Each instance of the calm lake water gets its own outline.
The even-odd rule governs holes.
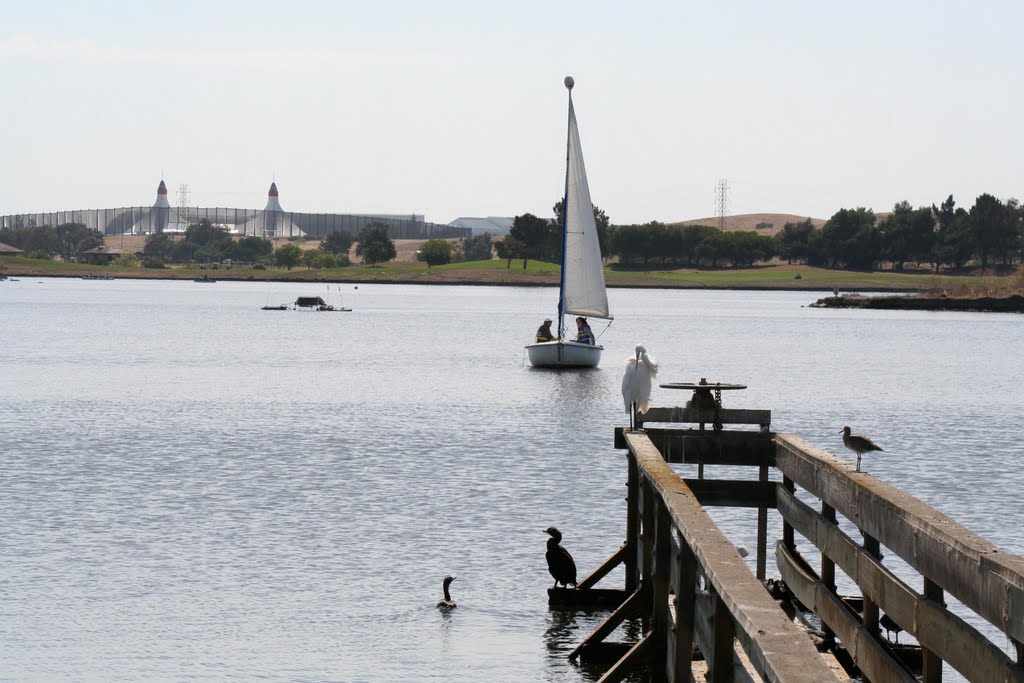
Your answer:
[[[663,364],[658,380],[739,382],[750,388],[724,396],[727,406],[772,409],[775,431],[794,432],[845,458],[839,431],[845,424],[874,438],[886,452],[864,456],[865,470],[922,498],[1005,549],[1024,554],[1020,425],[1024,410],[1024,317],[1006,314],[929,313],[805,308],[825,293],[610,290],[615,321],[600,338],[607,351],[597,371],[559,373],[529,369],[522,350],[558,296],[553,289],[376,285],[323,285],[70,280],[24,278],[0,285],[0,680],[97,680],[588,681],[596,674],[570,665],[565,656],[606,614],[548,609],[544,528],[556,525],[584,576],[618,548],[624,536],[625,457],[612,447],[613,428],[628,423],[619,392],[622,362],[640,342]],[[351,313],[269,312],[259,307],[313,294],[336,300],[340,292]],[[751,517],[720,519],[734,542],[755,545]],[[459,575],[452,592],[460,607],[447,616],[435,609],[445,574]],[[687,395],[655,388],[654,405],[679,405]]]

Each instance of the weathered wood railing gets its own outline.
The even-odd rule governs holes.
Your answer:
[[[1002,551],[925,503],[869,475],[852,471],[850,465],[797,436],[780,434],[776,436],[776,465],[785,478],[776,491],[777,507],[784,521],[783,539],[776,547],[778,569],[791,590],[838,636],[865,676],[871,681],[915,680],[894,658],[879,633],[879,611],[916,638],[922,647],[925,683],[941,681],[943,660],[971,681],[1024,681],[1024,558]],[[998,629],[1016,646],[1016,661],[944,606],[943,590]],[[921,592],[914,590],[890,572],[878,557],[883,546],[921,574]],[[835,569],[847,575],[863,593],[863,609],[859,615],[836,595]],[[822,577],[817,576],[796,552],[794,532],[799,533],[821,552]],[[854,524],[864,539],[861,544],[845,534],[835,522],[838,513]],[[797,498],[796,486],[819,498],[822,508],[820,513]]]
[[[777,509],[783,520],[782,539],[774,545],[778,572],[802,604],[812,609],[869,682],[916,680],[879,631],[880,611],[917,639],[922,648],[924,681],[940,682],[943,660],[973,681],[1024,681],[1024,558],[1005,553],[921,501],[875,479],[796,436],[768,433],[769,411],[717,411],[720,424],[759,424],[759,431],[713,431],[651,427],[651,422],[710,422],[703,413],[680,408],[654,409],[645,416],[647,430],[616,430],[616,446],[628,451],[627,543],[580,587],[588,590],[619,561],[625,563],[625,600],[572,654],[573,659],[595,649],[626,618],[643,616],[648,629],[603,676],[602,682],[618,681],[636,665],[647,664],[654,681],[690,681],[695,650],[708,665],[708,680],[829,681],[844,677],[815,648],[807,633],[785,614],[764,587],[768,508]],[[759,508],[756,577],[703,508],[714,504]],[[1016,646],[1016,661],[943,605],[944,590],[1000,630]],[[894,576],[880,560],[882,545],[922,575],[919,593]],[[746,465],[759,468],[757,481],[703,479],[703,465]],[[864,596],[857,609],[836,593],[836,568],[858,586]],[[800,534],[821,552],[821,577],[798,554],[795,534]],[[679,476],[669,462],[698,463],[701,476],[689,480]],[[861,544],[844,534],[837,523],[837,514],[851,521],[864,537]],[[820,513],[796,497],[797,486],[819,499]],[[769,481],[769,468],[777,467],[783,482]]]

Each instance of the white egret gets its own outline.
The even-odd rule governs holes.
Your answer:
[[[625,372],[622,381],[622,395],[624,400],[625,410],[630,416],[630,428],[634,429],[636,412],[644,414],[648,411],[653,378],[657,375],[658,367],[657,361],[646,353],[646,349],[641,345],[637,345],[635,349],[635,356],[627,359]]]
[[[861,460],[862,455],[867,452],[878,451],[884,451],[868,438],[859,434],[851,433],[851,428],[845,425],[842,431],[843,437],[843,443],[845,447],[856,453],[857,457],[857,462],[856,471],[860,473]]]

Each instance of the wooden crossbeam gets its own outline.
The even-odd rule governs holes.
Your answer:
[[[810,569],[780,542],[776,547],[776,558],[781,577],[799,601],[806,605],[834,631],[867,679],[871,681],[884,681],[894,683],[917,683],[915,676],[887,651],[879,641],[860,621],[858,616],[834,593],[826,587]]]
[[[1024,681],[1024,673],[1011,658],[978,631],[948,610],[940,603],[914,591],[828,519],[801,501],[793,494],[780,487],[777,491],[777,508],[783,519],[834,562],[835,566],[856,582],[863,592],[865,598],[873,602],[902,628],[916,638],[921,646],[973,680]]]
[[[919,499],[868,475],[853,472],[847,463],[795,435],[777,433],[777,466],[784,476],[829,505],[945,591],[1001,630],[1016,643],[1024,643],[1024,557],[1005,552]]]
[[[609,635],[627,618],[639,612],[642,605],[641,592],[637,591],[631,595],[615,610],[583,641],[569,654],[569,659],[574,662],[582,651],[589,646],[603,641]]]

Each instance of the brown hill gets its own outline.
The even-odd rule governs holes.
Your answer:
[[[754,231],[760,234],[773,235],[781,231],[786,222],[804,222],[809,217],[790,214],[774,213],[753,213],[755,214],[731,215],[725,217],[725,231]],[[705,225],[719,227],[719,217],[708,217],[674,222],[670,225]],[[825,223],[825,219],[811,218],[812,223],[819,228]]]

